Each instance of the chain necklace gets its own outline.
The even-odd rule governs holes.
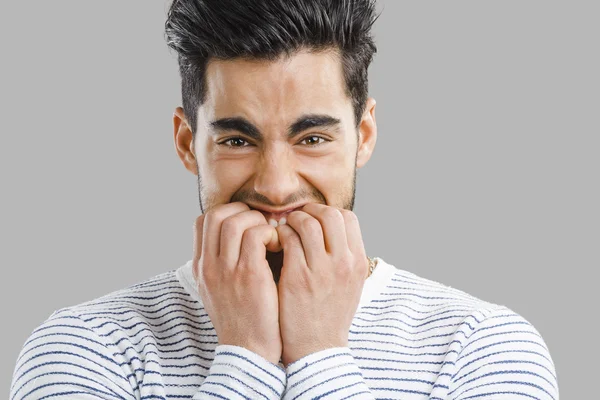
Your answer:
[[[369,273],[367,277],[367,278],[370,277],[374,270],[377,264],[377,260],[376,262],[373,258],[367,257],[369,264]]]

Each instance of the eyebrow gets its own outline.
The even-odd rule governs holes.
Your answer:
[[[307,114],[300,117],[289,126],[287,134],[289,140],[308,129],[315,128],[333,128],[337,133],[342,120],[325,114]],[[238,131],[246,135],[255,140],[262,140],[262,135],[259,129],[249,121],[242,117],[229,117],[215,120],[210,123],[210,126],[216,130],[227,131]]]

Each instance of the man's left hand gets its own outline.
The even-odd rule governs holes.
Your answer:
[[[360,300],[365,279],[368,273],[368,262],[357,217],[352,211],[312,203],[288,215],[287,224],[277,227],[278,234],[284,253],[283,265],[278,285],[280,326],[283,348],[282,360],[285,366],[305,356],[321,350],[336,347],[347,347],[349,330]]]

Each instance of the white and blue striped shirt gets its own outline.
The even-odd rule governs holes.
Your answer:
[[[359,306],[350,329],[348,348],[333,348],[310,354],[283,369],[283,364],[275,365],[245,348],[218,344],[217,336],[193,283],[191,261],[177,269],[89,302],[56,311],[26,341],[16,363],[10,394],[12,400],[58,398],[81,399],[321,399],[402,399],[406,400],[527,399],[559,400],[555,368],[547,347],[539,333],[528,321],[506,307],[482,301],[461,291],[398,269],[379,258],[377,268],[365,282]]]

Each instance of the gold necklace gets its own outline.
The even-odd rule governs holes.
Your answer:
[[[374,259],[367,256],[367,257],[369,264],[369,273],[367,277],[367,278],[370,277],[374,270],[377,264],[377,260],[376,262]]]

